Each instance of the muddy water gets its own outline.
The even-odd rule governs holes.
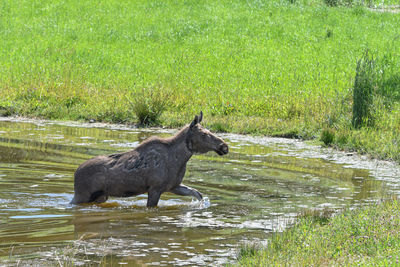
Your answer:
[[[0,123],[0,263],[12,265],[18,262],[32,265],[73,264],[78,265],[103,263],[116,266],[126,264],[130,266],[157,265],[220,265],[235,259],[235,253],[239,245],[249,241],[265,240],[271,232],[284,230],[298,213],[306,208],[339,208],[350,205],[354,206],[372,202],[382,197],[399,193],[399,167],[385,162],[371,162],[364,158],[326,150],[297,141],[280,139],[257,138],[235,135],[222,135],[230,145],[230,154],[222,158],[212,153],[194,156],[189,163],[184,183],[201,191],[206,199],[200,202],[184,197],[164,193],[157,209],[146,210],[146,195],[122,199],[115,198],[100,206],[73,206],[68,204],[73,196],[73,173],[78,165],[92,156],[123,151],[136,147],[141,141],[152,135],[168,136],[175,132],[170,130],[144,130],[106,125],[62,124],[43,121],[24,121],[14,122],[3,119]]]

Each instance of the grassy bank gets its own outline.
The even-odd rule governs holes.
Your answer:
[[[256,134],[320,139],[328,145],[369,153],[377,157],[399,160],[400,87],[400,39],[399,35],[400,15],[371,11],[366,7],[381,3],[370,1],[365,6],[355,1],[302,0],[248,1],[83,1],[71,0],[43,1],[5,0],[0,3],[0,111],[3,115],[17,115],[74,120],[93,120],[123,123],[136,123],[141,122],[175,127],[184,124],[202,109],[205,113],[207,126],[214,130]],[[365,119],[378,118],[374,124],[355,128],[352,122],[353,94],[358,62],[367,49],[378,61],[379,68],[374,69],[384,90],[373,90],[372,114]],[[395,1],[385,1],[387,5],[399,4]]]
[[[307,214],[292,228],[282,233],[275,234],[265,248],[259,249],[253,246],[243,247],[239,254],[239,265],[244,266],[360,266],[398,266],[400,258],[400,204],[398,200],[392,200],[368,207],[347,211],[330,219],[320,215]]]

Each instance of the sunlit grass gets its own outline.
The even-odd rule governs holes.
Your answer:
[[[349,210],[328,220],[316,220],[314,216],[304,216],[297,225],[283,233],[276,233],[266,247],[255,250],[254,246],[243,247],[241,251],[239,265],[244,266],[359,266],[393,266],[398,265],[400,254],[400,208],[399,203],[397,199],[379,204],[354,210]]]

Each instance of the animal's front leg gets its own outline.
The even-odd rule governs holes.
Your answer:
[[[202,200],[203,197],[202,196],[200,192],[199,192],[195,189],[189,187],[182,184],[169,191],[171,192],[178,195],[187,196],[193,196],[197,198],[198,200]]]
[[[161,192],[159,191],[152,190],[148,192],[148,193],[147,207],[156,207],[159,201],[161,194]]]

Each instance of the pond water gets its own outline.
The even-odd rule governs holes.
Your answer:
[[[158,209],[146,209],[146,195],[128,198],[113,198],[103,205],[72,206],[69,202],[73,196],[73,174],[78,165],[96,155],[113,153],[132,149],[149,136],[170,136],[175,130],[151,129],[141,129],[112,125],[65,123],[45,121],[12,121],[2,118],[0,122],[0,263],[11,266],[17,262],[37,266],[60,264],[80,265],[104,263],[112,266],[125,265],[134,266],[157,265],[165,266],[222,265],[235,259],[238,247],[247,242],[263,242],[272,232],[281,231],[291,224],[297,214],[307,208],[320,209],[363,205],[399,192],[400,168],[395,164],[379,161],[370,161],[363,157],[333,151],[294,140],[250,137],[238,135],[220,134],[230,146],[230,154],[221,157],[214,153],[196,155],[189,161],[184,183],[199,190],[206,197],[203,202],[171,194],[163,194]]]

